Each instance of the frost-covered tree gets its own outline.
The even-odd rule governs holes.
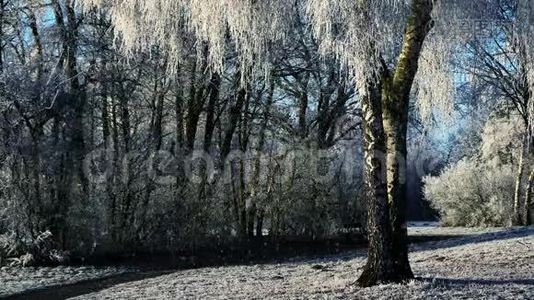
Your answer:
[[[223,69],[212,63],[207,42],[197,37],[184,26],[175,43],[193,51],[174,52],[164,43],[130,49],[137,55],[125,56],[112,42],[122,40],[113,34],[108,9],[79,10],[73,0],[12,0],[1,2],[0,56],[4,67],[0,71],[0,239],[8,236],[16,251],[8,250],[10,257],[32,252],[33,242],[46,233],[48,250],[72,251],[73,256],[106,253],[110,251],[131,252],[152,249],[171,251],[229,243],[261,240],[266,229],[274,240],[285,235],[295,235],[307,238],[324,238],[363,221],[361,189],[361,159],[354,159],[353,153],[361,147],[359,136],[360,112],[348,72],[331,57],[320,59],[317,43],[308,29],[309,21],[303,13],[286,35],[293,43],[269,43],[270,53],[261,60],[269,62],[269,78],[245,61],[235,41],[226,37]],[[200,183],[190,181],[185,166],[188,155],[199,150],[209,153],[218,171],[224,170],[222,162],[234,152],[247,152],[246,161],[236,159],[230,163],[231,173],[217,172],[210,176],[199,166]],[[336,182],[319,181],[315,175],[318,163],[311,159],[292,161],[290,156],[276,151],[287,147],[289,153],[304,146],[309,158],[317,150],[334,151],[323,161],[336,170]],[[286,172],[295,175],[287,180]],[[304,198],[302,190],[310,191]]]
[[[297,15],[304,14],[310,19],[312,31],[318,40],[320,52],[332,54],[348,69],[361,96],[364,116],[367,184],[369,191],[368,217],[370,244],[368,263],[359,282],[364,286],[381,282],[404,281],[414,277],[408,262],[405,211],[406,200],[405,169],[402,165],[406,158],[406,138],[409,102],[413,84],[417,80],[417,99],[424,114],[446,106],[455,89],[455,78],[448,60],[457,45],[473,34],[472,27],[461,27],[468,20],[492,21],[498,9],[498,0],[467,1],[455,0],[378,0],[310,0],[294,1],[272,0],[180,0],[176,1],[162,0],[147,1],[135,0],[85,0],[90,4],[110,5],[119,43],[130,54],[157,45],[169,51],[173,66],[179,65],[180,53],[185,50],[179,35],[187,31],[207,45],[207,58],[213,71],[222,71],[225,61],[225,54],[230,46],[237,54],[241,78],[245,85],[250,72],[269,74],[270,50],[274,44],[291,42],[287,37]],[[531,6],[519,1],[520,18],[515,19],[518,38],[524,40],[526,57],[531,57]],[[386,168],[380,168],[385,154]]]
[[[427,200],[440,212],[441,220],[445,225],[454,226],[508,226],[514,222],[514,204],[511,200],[514,190],[514,176],[519,158],[518,151],[521,147],[522,123],[520,118],[513,116],[498,117],[494,116],[486,122],[481,135],[481,142],[473,156],[467,156],[445,168],[439,176],[429,176],[424,178],[425,184],[424,192]]]
[[[525,14],[527,2],[508,0],[498,2],[499,9],[495,15],[494,21],[487,27],[486,31],[474,36],[463,45],[463,55],[457,57],[456,68],[470,77],[469,85],[476,86],[481,92],[480,96],[491,101],[488,105],[500,107],[504,106],[510,113],[520,116],[524,132],[523,145],[519,151],[521,155],[517,162],[518,169],[514,194],[514,223],[518,225],[527,221],[529,201],[530,185],[527,178],[531,172],[530,159],[532,152],[532,83],[529,77],[532,70],[529,46],[525,35],[529,30],[523,22],[516,21],[529,18]]]

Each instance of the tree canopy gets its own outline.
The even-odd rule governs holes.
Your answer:
[[[291,31],[303,18],[308,24],[306,30],[311,31],[319,46],[320,53],[334,56],[349,72],[356,86],[361,89],[370,76],[384,63],[394,67],[400,48],[400,44],[411,1],[401,0],[298,0],[294,1],[276,0],[179,0],[82,0],[87,5],[109,6],[118,43],[125,52],[130,54],[156,46],[168,50],[171,71],[180,64],[180,55],[188,46],[183,44],[183,34],[192,34],[195,38],[197,47],[207,47],[207,55],[212,72],[223,70],[227,51],[235,51],[244,75],[250,69],[267,75],[272,62],[270,54],[275,43],[291,43]],[[458,74],[451,63],[461,44],[485,34],[489,37],[494,24],[509,22],[515,42],[507,47],[522,47],[527,72],[530,77],[534,76],[532,61],[534,47],[530,41],[533,33],[533,9],[530,1],[516,0],[486,0],[478,1],[440,0],[435,2],[433,12],[433,27],[425,43],[414,88],[423,119],[429,119],[435,110],[448,112],[452,110],[451,102],[457,86]]]

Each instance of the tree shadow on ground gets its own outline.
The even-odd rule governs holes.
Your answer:
[[[449,248],[472,244],[477,244],[481,243],[501,240],[505,240],[530,236],[534,235],[534,227],[527,228],[515,228],[508,230],[496,232],[470,235],[466,236],[460,236],[456,238],[442,239],[438,239],[437,241],[419,244],[420,245],[413,245],[411,251],[424,251],[440,249]]]
[[[154,271],[156,272],[133,273],[115,275],[103,278],[88,280],[66,285],[48,287],[30,290],[17,294],[8,296],[1,299],[45,299],[43,300],[52,299],[66,299],[100,291],[119,284],[146,279],[152,278],[172,273],[172,271]]]
[[[465,286],[474,284],[479,285],[486,285],[490,286],[499,285],[508,285],[512,284],[519,285],[534,285],[534,279],[506,279],[502,280],[496,279],[490,279],[474,278],[470,279],[462,278],[417,278],[418,280],[431,283],[434,285],[449,287],[456,286]]]

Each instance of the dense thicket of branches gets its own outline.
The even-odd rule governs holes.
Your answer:
[[[137,249],[178,250],[268,234],[274,238],[278,236],[301,236],[313,239],[327,236],[363,221],[361,193],[361,168],[357,165],[359,110],[346,73],[331,58],[319,59],[318,46],[305,29],[305,20],[296,23],[292,35],[295,44],[272,47],[275,64],[269,77],[257,76],[242,69],[234,51],[225,52],[225,67],[215,73],[208,62],[207,45],[192,35],[183,33],[181,43],[190,50],[180,53],[179,63],[170,74],[168,65],[177,61],[156,45],[128,58],[116,50],[109,16],[105,10],[90,10],[83,14],[69,1],[33,1],[5,0],[2,7],[1,39],[2,83],[1,211],[0,230],[18,243],[10,245],[17,251],[32,251],[35,241],[45,232],[50,231],[53,248],[86,254]],[[210,157],[207,165],[202,162],[202,157]],[[225,46],[234,49],[230,42]]]

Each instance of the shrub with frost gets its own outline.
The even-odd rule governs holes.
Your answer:
[[[424,193],[427,199],[431,202],[432,206],[440,212],[443,224],[453,226],[499,226],[507,225],[512,209],[512,198],[514,186],[514,173],[511,166],[494,164],[486,165],[464,159],[456,164],[445,169],[439,177],[426,177]]]
[[[471,157],[466,157],[448,167],[438,176],[433,177],[429,176],[424,179],[424,192],[426,199],[430,201],[431,205],[440,212],[443,224],[453,226],[505,226],[509,224],[512,213],[513,205],[514,185],[519,144],[521,133],[520,121],[515,118],[506,117],[490,119],[485,126],[482,136],[481,144],[476,155]]]

